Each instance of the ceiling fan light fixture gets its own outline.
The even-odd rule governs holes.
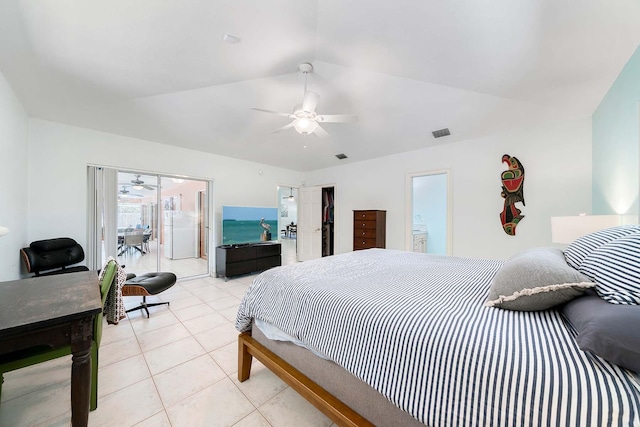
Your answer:
[[[301,134],[306,135],[314,132],[318,126],[318,123],[314,120],[306,117],[302,117],[295,120],[293,124],[296,131]]]
[[[291,202],[295,201],[295,196],[293,194],[293,187],[290,187],[290,195],[288,196],[283,197],[283,199],[287,199],[290,203]]]
[[[299,65],[299,69],[304,75],[305,79],[304,90],[304,94],[302,103],[295,106],[292,114],[258,108],[253,108],[254,110],[287,117],[294,120],[286,125],[273,131],[274,133],[283,131],[293,127],[299,134],[306,135],[313,133],[320,138],[324,138],[329,135],[326,130],[319,126],[319,122],[328,123],[337,123],[352,122],[357,120],[357,116],[352,114],[342,114],[318,115],[316,111],[316,107],[319,103],[320,95],[307,89],[307,77],[309,73],[313,71],[313,66],[309,63],[303,63]]]
[[[141,185],[133,185],[132,188],[136,190],[142,190],[144,187]]]

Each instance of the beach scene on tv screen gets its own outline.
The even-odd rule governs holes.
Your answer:
[[[269,240],[277,238],[278,216],[278,208],[256,207],[228,206],[223,206],[222,220],[223,218],[222,231],[223,238],[221,244],[226,245],[246,243],[252,243]],[[265,233],[265,228],[260,222],[264,218],[263,224],[270,226],[270,233]]]

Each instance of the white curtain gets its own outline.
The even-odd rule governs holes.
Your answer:
[[[87,257],[87,266],[91,269],[100,269],[109,256],[116,258],[117,250],[117,169],[88,166],[88,191],[87,204],[88,220]]]
[[[87,267],[93,270],[97,269],[101,259],[101,221],[98,214],[100,211],[97,202],[98,199],[96,182],[97,178],[95,167],[89,165],[87,172],[87,244],[85,250]]]
[[[118,170],[110,168],[103,168],[103,198],[104,202],[103,213],[104,237],[104,243],[105,253],[104,260],[110,256],[117,258],[117,221],[118,203],[117,199],[118,183]]]

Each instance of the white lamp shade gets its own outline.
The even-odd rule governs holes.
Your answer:
[[[10,230],[8,228],[1,226],[0,227],[0,236],[3,236],[7,234]]]
[[[581,215],[579,216],[551,217],[552,241],[556,243],[571,243],[576,239],[596,231],[624,224],[625,222],[625,217],[621,215]]]

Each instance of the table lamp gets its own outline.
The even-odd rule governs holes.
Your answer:
[[[596,231],[624,224],[624,216],[620,215],[586,215],[582,214],[577,216],[551,217],[552,238],[552,242],[557,243],[563,243],[567,244],[572,242],[576,239],[583,236]]]

